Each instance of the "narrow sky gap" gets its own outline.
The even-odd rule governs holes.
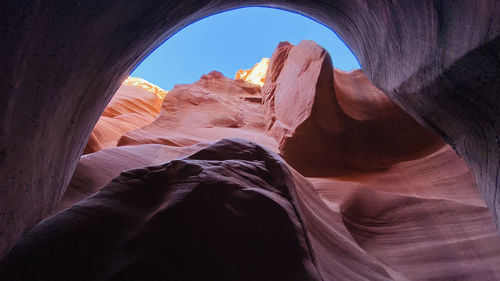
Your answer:
[[[208,17],[194,23],[181,30],[166,41],[153,52],[132,72],[131,76],[141,77],[161,87],[166,90],[170,90],[176,84],[191,83],[198,80],[200,76],[214,70],[222,72],[225,76],[233,78],[238,69],[249,69],[263,57],[270,57],[272,53],[280,41],[288,41],[293,44],[297,44],[302,40],[313,40],[328,50],[332,58],[334,66],[343,70],[349,70],[361,68],[358,61],[349,49],[337,35],[330,29],[313,20],[298,14],[278,9],[258,7],[252,7],[233,10]]]

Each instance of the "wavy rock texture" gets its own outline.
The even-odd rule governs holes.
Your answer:
[[[0,275],[15,280],[362,280],[499,280],[500,241],[494,221],[465,162],[450,147],[418,124],[370,83],[361,71],[346,72],[334,70],[327,52],[310,40],[296,46],[281,42],[272,57],[263,89],[224,77],[219,72],[212,72],[193,84],[176,86],[164,100],[160,117],[146,127],[129,133],[121,140],[125,145],[85,155],[80,159],[67,191],[53,216],[43,221],[21,240],[0,264]],[[262,146],[244,139],[227,139],[211,144],[212,138],[253,135],[263,144],[267,133],[277,139]],[[327,142],[323,138],[335,141],[335,147],[321,146],[325,155],[311,155],[311,148]],[[239,115],[238,126],[227,128],[228,122],[216,121]],[[350,152],[354,160],[339,161],[330,155],[341,155]],[[303,99],[301,103],[291,104],[290,98]],[[294,168],[308,174],[307,179]],[[272,151],[278,151],[286,161]]]
[[[153,165],[157,165],[182,157],[189,155],[209,145],[210,144],[200,144],[184,147],[174,147],[157,144],[145,144],[136,146],[126,146],[108,149],[82,156],[76,167],[75,171],[68,186],[67,190],[56,208],[51,215],[58,213],[65,209],[97,192],[123,171],[136,168]]]
[[[135,66],[164,40],[194,21],[225,10],[252,5],[276,7],[302,13],[335,30],[353,50],[359,60],[368,79],[413,117],[440,135],[467,162],[496,221],[500,197],[498,190],[500,143],[500,104],[499,91],[500,7],[497,0],[461,1],[427,0],[418,1],[348,0],[329,1],[309,0],[288,1],[274,0],[231,1],[227,0],[181,1],[148,0],[137,2],[111,0],[67,1],[34,0],[30,1],[10,1],[4,4],[0,12],[1,57],[0,72],[0,171],[3,185],[0,191],[0,256],[4,255],[20,236],[53,210],[64,192],[92,130],[105,107],[122,82]]]
[[[129,76],[122,84],[136,86],[155,94],[156,96],[162,100],[163,100],[168,93],[169,92],[152,83],[141,78],[137,77],[133,77]],[[115,95],[116,97],[116,92]]]
[[[227,137],[239,137],[249,139],[271,147],[275,147],[275,140],[266,135],[264,129],[263,107],[261,103],[260,87],[243,81],[230,79],[218,72],[212,71],[193,84],[177,85],[169,93],[164,100],[159,118],[149,125],[126,134],[119,140],[118,145],[129,145],[149,143],[156,143],[174,146],[187,146],[203,142],[212,142]]]
[[[18,280],[111,280],[165,279],[176,280],[315,280],[343,278],[347,280],[390,280],[388,273],[357,245],[343,225],[339,213],[331,210],[316,194],[311,184],[299,174],[289,169],[287,164],[275,154],[251,142],[239,140],[223,140],[186,158],[161,165],[124,172],[98,193],[63,212],[42,222],[13,250],[0,267],[0,274]],[[26,263],[31,263],[31,270],[25,270]]]
[[[306,233],[294,200],[294,189],[293,182],[285,163],[275,155],[252,143],[236,141],[222,141],[185,159],[172,161],[163,165],[127,171],[114,180],[97,194],[62,213],[47,220],[34,229],[22,243],[25,247],[15,248],[3,264],[2,276],[16,280],[240,280],[243,276],[245,280],[320,280],[308,246]],[[33,263],[29,271],[23,267],[26,262]],[[75,264],[74,268],[62,266],[69,263]],[[61,230],[60,225],[68,226]]]
[[[464,163],[449,146],[444,146],[440,149],[424,158],[398,163],[384,172],[355,178],[308,178],[322,198],[332,209],[336,209],[341,213],[342,221],[356,243],[370,256],[379,261],[394,280],[498,280],[500,273],[496,265],[500,260],[500,240],[492,217],[479,193],[473,177]],[[332,280],[350,280],[340,278]]]
[[[89,138],[88,142],[84,150],[83,155],[101,150],[105,148],[115,147],[121,136],[127,132],[144,126],[152,122],[159,114],[161,107],[162,101],[167,92],[148,82],[140,78],[129,77],[117,91],[99,119]]]
[[[421,156],[440,147],[443,143],[439,138],[422,127],[413,119],[392,102],[379,90],[370,83],[360,70],[349,73],[333,69],[330,57],[326,51],[312,41],[303,41],[295,47],[286,42],[280,44],[272,57],[268,74],[269,78],[262,90],[266,104],[266,113],[270,135],[277,139],[284,158],[301,173],[307,176],[339,176],[363,170],[369,172],[383,170],[395,163]]]

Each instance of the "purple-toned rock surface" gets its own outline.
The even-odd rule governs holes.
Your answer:
[[[345,72],[333,69],[329,57],[323,49],[310,40],[295,46],[282,42],[272,56],[266,82],[261,90],[212,72],[193,84],[177,86],[164,99],[160,116],[149,125],[126,134],[120,141],[122,145],[82,156],[65,193],[52,215],[40,223],[21,240],[0,264],[0,275],[15,280],[381,280],[496,280],[500,278],[500,241],[494,221],[465,162],[448,145],[419,125],[368,81],[362,71]],[[252,135],[260,144],[241,139],[226,139],[211,145],[212,140],[232,136],[244,137]],[[237,120],[237,126],[227,126],[234,123],[219,120]],[[330,139],[334,145],[318,146]],[[310,153],[316,149],[325,155]],[[279,152],[286,162],[272,151]]]
[[[247,5],[265,5],[300,12],[334,29],[350,46],[360,61],[367,79],[416,120],[439,135],[449,146],[433,147],[431,142],[420,147],[417,155],[408,154],[394,155],[377,172],[369,165],[371,173],[355,174],[364,159],[350,159],[357,168],[343,175],[323,173],[311,180],[320,197],[311,189],[296,189],[301,199],[287,202],[310,210],[296,216],[307,222],[318,220],[303,227],[311,236],[311,244],[319,273],[327,280],[427,279],[442,280],[498,280],[498,236],[493,223],[498,226],[500,155],[500,56],[500,6],[496,0],[460,1],[428,0],[416,1],[348,0],[330,1],[303,0],[295,1],[211,1],[169,1],[149,0],[133,3],[129,1],[66,1],[35,0],[6,2],[0,11],[0,57],[0,179],[0,258],[5,256],[20,237],[57,208],[64,195],[92,129],[121,82],[139,62],[164,40],[186,25],[211,14]],[[360,105],[371,97],[358,98],[341,94],[357,88],[352,82],[367,85],[356,73],[342,83],[342,77],[331,70],[338,105],[346,115],[337,115],[339,120],[354,119],[348,124],[362,124],[367,120],[379,120],[380,108]],[[49,236],[18,244],[16,252],[28,255]],[[33,270],[15,271],[22,263],[9,264],[16,257],[10,256],[3,265],[5,270],[25,274],[36,274],[35,267],[23,266]],[[339,267],[321,263],[328,260],[335,262],[340,256]],[[481,192],[484,204],[475,191],[476,185]],[[334,112],[338,113],[339,107],[330,101]],[[297,173],[294,182],[305,181]],[[345,271],[363,275],[357,279]],[[306,85],[312,94],[316,85]],[[305,83],[316,79],[302,76]],[[346,238],[335,241],[335,233]],[[371,158],[379,168],[379,158]],[[265,82],[282,80],[279,76]],[[320,56],[314,62],[326,61]],[[356,140],[347,143],[357,147]],[[307,195],[319,200],[306,200]],[[484,205],[490,209],[490,219]],[[353,260],[363,264],[353,266]]]
[[[230,280],[321,280],[310,251],[312,251],[296,200],[294,181],[285,164],[278,156],[248,141],[223,140],[184,159],[172,161],[162,165],[132,170],[123,173],[95,195],[79,203],[62,213],[46,220],[29,233],[2,263],[0,274],[8,280]]]

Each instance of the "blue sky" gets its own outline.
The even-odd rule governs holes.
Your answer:
[[[276,9],[257,7],[252,7],[233,10],[208,17],[200,20],[186,27],[168,39],[153,52],[132,72],[131,76],[141,77],[157,85],[166,90],[172,89],[175,84],[193,83],[198,80],[200,76],[214,70],[222,72],[225,76],[233,78],[238,69],[249,69],[263,57],[270,57],[280,41],[288,41],[293,44],[298,44],[302,39],[313,40],[328,50],[331,56],[335,67],[345,70],[350,70],[360,68],[358,62],[353,54],[337,35],[330,29],[310,19],[298,14]]]

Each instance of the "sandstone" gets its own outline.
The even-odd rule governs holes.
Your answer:
[[[244,138],[258,142],[276,151],[276,143],[274,139],[266,135],[264,125],[264,108],[262,104],[251,99],[260,99],[260,86],[239,80],[235,80],[225,77],[219,72],[214,71],[201,77],[199,81],[192,84],[176,85],[164,99],[160,116],[152,123],[139,129],[127,133],[119,140],[118,145],[132,145],[152,143],[163,144],[173,146],[188,146],[200,143],[213,142],[224,138],[237,137]]]
[[[162,100],[163,100],[168,93],[169,92],[152,83],[141,78],[137,77],[133,77],[129,76],[122,84],[136,86],[144,89],[150,92],[155,94],[156,96]]]
[[[464,161],[448,146],[444,146],[438,150],[421,158],[401,162],[382,172],[366,175],[337,178],[308,178],[322,198],[332,209],[339,210],[344,224],[358,245],[366,251],[368,255],[380,261],[394,280],[475,280],[479,278],[487,280],[496,280],[500,274],[495,265],[500,259],[500,243],[495,224],[478,190],[475,180]]]
[[[447,147],[420,159],[397,164],[392,169],[371,177],[359,177],[355,179],[305,178],[291,168],[277,155],[265,148],[244,140],[228,139],[214,144],[180,148],[157,144],[117,147],[84,156],[78,170],[82,182],[93,178],[95,191],[103,187],[98,193],[40,224],[18,244],[0,266],[0,274],[22,280],[85,280],[89,279],[126,280],[168,278],[172,280],[204,280],[216,276],[218,280],[240,279],[243,273],[246,280],[354,280],[473,279],[478,276],[493,281],[499,274],[496,265],[500,260],[500,242],[492,219],[462,159]],[[453,186],[455,196],[450,198],[447,188]],[[161,165],[135,168],[144,165],[155,165],[164,161],[171,161]],[[408,176],[419,171],[420,178]],[[25,271],[25,263],[30,263],[30,271]],[[272,254],[274,259],[261,259]],[[70,244],[73,251],[66,251]]]
[[[85,155],[80,160],[66,192],[52,216],[41,223],[23,239],[0,265],[0,274],[20,280],[83,280],[127,280],[167,278],[174,280],[395,280],[495,280],[499,278],[500,242],[494,221],[478,191],[474,178],[466,164],[448,145],[419,125],[368,81],[362,71],[345,72],[333,69],[324,50],[312,42],[303,42],[296,46],[281,42],[271,60],[266,83],[261,90],[244,82],[227,78],[218,72],[210,72],[194,84],[175,86],[163,103],[160,117],[145,127],[127,134],[133,142]],[[323,152],[351,153],[357,164],[376,164],[383,168],[367,170],[348,161],[320,162],[324,155],[308,155],[315,138],[336,146],[324,148]],[[262,145],[244,139],[227,139],[214,143],[210,141],[230,135],[247,137],[255,135],[261,144],[267,134],[277,139]],[[295,139],[302,140],[296,154],[289,155]],[[186,143],[165,141],[168,132],[171,140],[185,138]],[[392,146],[392,150],[377,144],[377,138]],[[305,99],[304,103],[292,104],[293,99]],[[336,111],[325,111],[324,104]],[[287,157],[287,162],[272,151]],[[296,168],[309,175],[306,179]],[[359,143],[352,139],[352,134],[360,139]],[[71,243],[74,251],[65,251]]]
[[[499,185],[500,88],[498,51],[500,47],[499,7],[495,0],[473,1],[345,1],[245,1],[168,1],[148,0],[139,2],[90,0],[79,3],[67,1],[8,2],[0,12],[1,55],[0,78],[0,175],[3,183],[0,193],[0,259],[18,242],[0,265],[0,279],[15,280],[211,280],[499,280],[498,265]],[[137,64],[167,38],[191,22],[219,12],[249,5],[266,5],[302,13],[335,30],[352,49],[363,67],[363,72],[344,73],[329,69],[329,57],[315,47],[279,45],[282,61],[270,59],[265,95],[252,93],[251,83],[240,96],[259,117],[248,123],[232,110],[208,120],[197,120],[185,138],[176,127],[172,139],[162,127],[131,135],[129,145],[91,153],[86,167],[100,167],[103,172],[79,170],[74,179],[80,178],[81,195],[66,197],[68,206],[94,192],[99,192],[35,226],[57,208],[79,160],[87,140],[110,99]],[[206,144],[226,136],[246,136],[254,123],[260,145],[242,140],[224,141],[186,158],[185,153],[194,153]],[[283,92],[294,94],[302,86],[308,106],[294,105],[300,112],[278,107],[291,101]],[[193,106],[222,102],[192,96]],[[217,90],[228,86],[217,73],[212,73]],[[137,168],[106,184],[120,169]],[[438,139],[406,116],[412,117],[445,140]],[[292,74],[306,84],[290,83]],[[324,156],[312,148],[311,143],[325,150]],[[385,93],[401,110],[378,93]],[[319,166],[313,158],[329,160]],[[320,100],[332,106],[328,113]],[[309,55],[309,60],[298,57],[289,55]],[[331,155],[348,156],[341,161]],[[163,153],[167,162],[158,164]],[[323,132],[330,141],[320,140]],[[308,175],[306,179],[292,167]],[[284,160],[271,151],[280,152]]]
[[[233,140],[219,142],[184,159],[172,161],[162,165],[132,170],[123,173],[95,195],[38,225],[11,253],[0,266],[0,276],[15,280],[231,280],[301,280],[320,280],[307,240],[307,234],[297,210],[298,206],[292,194],[295,187],[283,161],[276,155],[250,142]],[[23,266],[30,262],[30,270]]]
[[[390,100],[378,89],[372,85],[359,69],[348,73],[333,69],[331,60],[325,49],[310,41],[303,41],[295,47],[286,42],[280,45],[271,58],[268,79],[262,90],[265,99],[267,124],[269,132],[279,143],[281,154],[293,167],[306,176],[339,176],[362,171],[369,173],[386,169],[395,163],[416,158],[438,149],[444,144],[438,137],[425,129]]]
[[[83,156],[78,163],[67,189],[56,209],[50,215],[56,214],[78,202],[92,195],[108,184],[111,180],[118,176],[123,171],[146,166],[157,165],[179,158],[187,156],[209,145],[210,144],[199,144],[191,146],[181,147],[175,147],[157,144],[145,144],[143,145],[116,147],[103,150]]]
[[[288,1],[227,1],[170,1],[148,0],[133,4],[126,1],[101,1],[91,0],[83,2],[38,0],[27,6],[23,1],[12,1],[0,11],[2,43],[0,51],[2,62],[0,69],[0,173],[3,182],[0,207],[0,256],[4,255],[21,236],[55,208],[64,192],[94,126],[110,99],[130,72],[153,50],[176,32],[190,23],[216,13],[250,5],[263,5],[302,13],[335,30],[350,47],[359,60],[367,78],[419,122],[439,135],[467,162],[498,225],[497,209],[500,210],[499,173],[500,100],[498,94],[500,87],[498,50],[500,46],[498,17],[499,9],[496,0],[468,1],[379,1],[357,0],[322,1],[314,0]]]
[[[83,153],[86,154],[98,151],[107,148],[115,147],[121,136],[127,132],[144,126],[152,122],[159,114],[161,107],[161,103],[167,92],[156,86],[142,79],[133,77],[129,77],[117,91],[99,119],[90,136]]]
[[[265,82],[266,73],[268,68],[270,59],[268,58],[262,58],[262,60],[258,63],[254,65],[251,69],[243,70],[242,69],[238,71],[235,75],[235,80],[242,80],[246,82],[262,86]]]

